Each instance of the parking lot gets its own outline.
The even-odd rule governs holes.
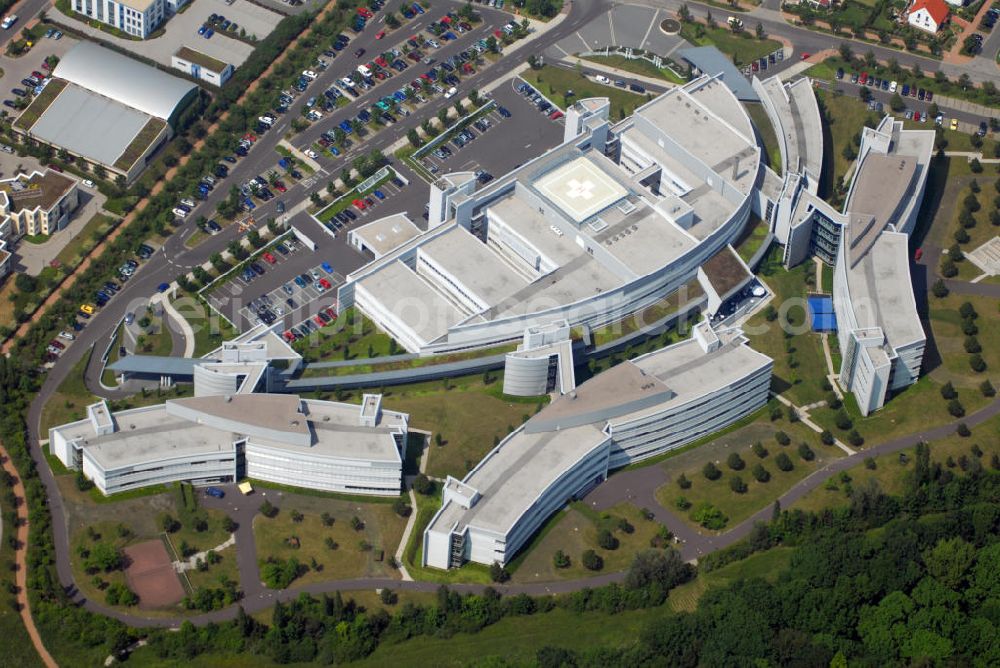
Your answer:
[[[678,47],[687,43],[678,35],[668,36],[659,29],[659,25],[662,20],[673,15],[669,10],[623,3],[614,5],[610,11],[601,15],[546,50],[546,57],[552,60],[559,60],[568,55],[602,50],[608,46],[621,46],[647,50],[662,56],[669,56]]]
[[[57,40],[51,37],[42,37],[27,55],[16,58],[4,56],[0,57],[0,68],[4,72],[0,82],[0,87],[3,99],[14,99],[15,96],[10,92],[12,88],[26,88],[22,81],[34,71],[47,72],[42,68],[42,64],[48,56],[54,55],[60,58],[78,42],[66,34]]]
[[[207,302],[244,331],[262,321],[270,324],[281,321],[283,329],[312,318],[326,308],[335,306],[337,289],[344,281],[344,275],[358,268],[365,260],[355,251],[356,258],[348,264],[335,260],[326,261],[322,252],[312,252],[291,235],[273,244],[251,262],[247,270],[216,286],[205,294]]]
[[[172,16],[164,25],[164,34],[154,39],[142,40],[123,39],[94,28],[74,16],[60,13],[58,9],[50,9],[58,18],[84,33],[113,43],[121,48],[141,55],[167,66],[171,66],[171,56],[183,45],[235,66],[241,65],[253,51],[254,46],[216,30],[214,35],[208,39],[198,34],[198,29],[207,22],[212,14],[221,15],[238,26],[233,32],[237,33],[243,28],[247,35],[254,35],[260,40],[267,36],[282,18],[281,14],[243,0],[235,0],[231,5],[222,0],[199,0],[182,13]]]
[[[460,148],[450,139],[445,145],[449,151],[444,158],[432,151],[423,156],[422,163],[433,174],[463,171],[483,171],[494,177],[499,177],[518,167],[530,157],[545,152],[561,143],[564,129],[562,118],[550,119],[548,113],[542,113],[514,87],[522,81],[516,78],[511,84],[501,86],[491,94],[497,106],[483,117],[491,124],[485,131],[470,125],[470,131],[475,137]],[[510,117],[504,117],[498,109],[509,111]]]
[[[402,179],[390,173],[390,177],[361,194],[353,191],[319,211],[314,217],[318,223],[322,225],[328,233],[335,237],[344,234],[353,227],[399,212],[398,208],[394,211],[390,211],[398,200],[409,188]]]

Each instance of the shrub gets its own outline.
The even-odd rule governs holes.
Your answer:
[[[981,352],[982,348],[976,336],[967,336],[964,341],[964,348],[967,353],[973,354]]]
[[[960,316],[964,319],[974,319],[978,318],[978,314],[975,309],[971,302],[966,301],[961,304],[959,308],[959,312]]]
[[[165,514],[161,516],[161,528],[166,533],[174,533],[181,528],[180,522],[175,518],[169,514]]]
[[[705,502],[692,512],[691,518],[700,525],[711,530],[722,530],[728,521],[728,517],[720,510],[709,503]]]
[[[955,417],[961,417],[965,415],[965,411],[964,407],[961,402],[957,399],[953,399],[949,401],[947,406],[949,414]]]
[[[768,452],[761,442],[757,440],[751,448],[752,452],[759,458],[764,459],[768,454]]]
[[[798,447],[798,453],[801,458],[805,461],[812,461],[815,457],[815,455],[811,448],[807,444],[803,442]]]
[[[711,481],[717,480],[721,477],[722,473],[712,462],[707,462],[704,466],[702,470],[704,477]]]
[[[631,534],[635,532],[635,528],[626,518],[622,517],[617,520],[616,528],[626,534]]]
[[[395,592],[388,588],[383,588],[380,592],[380,600],[383,604],[388,605],[395,605],[398,601],[398,596]]]
[[[954,387],[950,381],[944,384],[940,389],[940,393],[943,399],[947,400],[951,400],[957,398],[957,392]]]
[[[939,298],[943,298],[947,296],[950,292],[943,280],[939,279],[932,285],[932,293],[935,297]]]
[[[602,558],[593,550],[588,549],[581,554],[581,562],[586,569],[593,571],[598,571],[602,569],[604,564]]]
[[[783,431],[777,431],[775,434],[775,438],[778,443],[783,446],[787,446],[791,441],[790,437]]]
[[[397,498],[393,503],[393,511],[401,517],[407,517],[411,514],[412,510],[411,506],[407,503],[401,498]]]
[[[832,433],[828,430],[823,430],[820,435],[821,442],[825,445],[829,446],[834,444],[835,439]]]
[[[333,526],[335,522],[335,518],[328,512],[324,511],[321,515],[321,520],[324,526],[327,527]]]
[[[970,356],[969,361],[970,366],[974,372],[980,373],[984,371],[987,367],[986,363],[980,354],[977,353]]]
[[[682,495],[677,497],[675,501],[675,505],[678,509],[683,511],[689,509],[692,505],[691,501]]]
[[[860,446],[864,443],[864,439],[857,430],[852,429],[848,436],[848,440],[850,444],[856,447]]]
[[[492,581],[498,583],[506,583],[510,578],[510,573],[505,567],[498,562],[494,561],[490,567],[490,576]]]
[[[838,428],[845,431],[850,429],[853,427],[853,423],[846,411],[841,410],[836,414],[835,423]]]
[[[435,488],[434,486],[434,482],[429,479],[424,473],[419,473],[414,479],[412,484],[414,491],[425,496],[433,493]]]
[[[963,334],[967,336],[973,336],[979,333],[978,327],[974,320],[969,318],[963,320],[961,326]]]
[[[609,550],[616,550],[619,546],[619,541],[610,530],[603,529],[598,532],[597,542],[602,549]]]
[[[735,471],[739,471],[745,469],[745,462],[738,453],[734,452],[728,456],[727,460],[727,464],[729,468]]]
[[[300,523],[304,517],[302,513],[296,509],[291,509],[289,516],[292,522],[296,523]]]
[[[325,546],[330,550],[336,550],[339,546],[337,542],[331,537],[327,536],[324,541]]]
[[[768,470],[760,463],[756,463],[751,470],[752,475],[757,482],[764,483],[768,482],[771,476]]]
[[[982,382],[979,387],[980,391],[984,397],[992,397],[996,395],[996,390],[988,379]]]
[[[364,522],[357,516],[352,516],[350,523],[352,529],[358,532],[362,531],[365,527]]]
[[[828,407],[834,410],[840,409],[842,406],[842,401],[838,395],[832,391],[826,395],[826,400]]]
[[[747,487],[745,483],[740,476],[736,475],[732,475],[730,479],[730,487],[732,491],[739,494],[743,494],[747,491]]]
[[[568,555],[566,555],[561,549],[556,551],[553,558],[553,564],[555,568],[559,569],[563,569],[567,568],[571,565],[571,561]]]
[[[794,466],[791,460],[786,453],[782,452],[777,455],[775,459],[775,465],[782,471],[787,472],[792,470]]]
[[[678,486],[682,489],[689,489],[691,486],[691,482],[683,473],[678,476],[676,481]]]
[[[865,457],[864,464],[867,470],[876,470],[877,466],[876,460],[872,457]]]
[[[978,444],[973,444],[970,449],[971,453],[978,458],[982,458],[984,452]]]
[[[960,422],[956,428],[956,433],[961,437],[967,437],[971,436],[971,431],[965,422]]]

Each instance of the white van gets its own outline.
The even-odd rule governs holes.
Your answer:
[[[451,87],[445,94],[445,98],[450,98],[457,94],[457,88],[455,87]]]
[[[5,30],[9,29],[18,21],[18,17],[15,13],[6,17],[5,17],[0,25]]]
[[[186,211],[180,208],[174,208],[172,212],[174,213],[174,215],[180,218],[185,218],[188,214]]]
[[[371,70],[367,66],[363,65],[359,65],[357,68],[358,73],[364,77],[369,79],[372,75]]]

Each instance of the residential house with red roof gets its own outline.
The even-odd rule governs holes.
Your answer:
[[[950,11],[945,0],[915,0],[910,8],[908,16],[908,23],[912,26],[924,31],[934,34],[947,22],[950,16]]]

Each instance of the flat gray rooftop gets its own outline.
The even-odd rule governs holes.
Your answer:
[[[680,49],[678,54],[702,72],[711,76],[722,74],[725,85],[741,100],[754,101],[759,101],[757,94],[741,72],[726,55],[714,46],[705,46]]]
[[[110,370],[120,373],[138,373],[156,375],[183,376],[193,376],[195,366],[203,361],[198,359],[166,356],[140,355],[129,355],[118,359],[107,366]]]
[[[859,328],[881,327],[889,344],[895,348],[926,338],[918,314],[909,271],[909,240],[906,234],[884,231],[875,242],[871,249],[847,275],[853,310]]]
[[[408,327],[426,343],[432,341],[446,333],[449,328],[467,317],[453,304],[444,298],[421,277],[401,262],[393,261],[359,281],[356,287],[368,293]]]
[[[911,185],[917,174],[917,161],[914,157],[903,155],[885,155],[870,153],[864,159],[856,176],[846,209],[851,215],[851,222],[847,231],[849,266],[853,267],[867,252],[887,225],[896,223],[898,215],[905,207],[912,196]]]
[[[31,128],[31,134],[48,143],[63,147],[73,153],[106,165],[113,165],[148,121],[150,116],[123,104],[70,83],[56,98]]]
[[[350,231],[350,235],[358,237],[367,248],[378,258],[388,253],[419,235],[421,231],[409,218],[405,213],[398,213],[372,222],[354,229]]]
[[[422,246],[419,251],[419,257],[426,257],[460,282],[462,287],[487,305],[491,305],[526,286],[528,282],[493,251],[461,226],[456,226],[447,232],[436,237]],[[418,273],[422,271],[418,265]]]

